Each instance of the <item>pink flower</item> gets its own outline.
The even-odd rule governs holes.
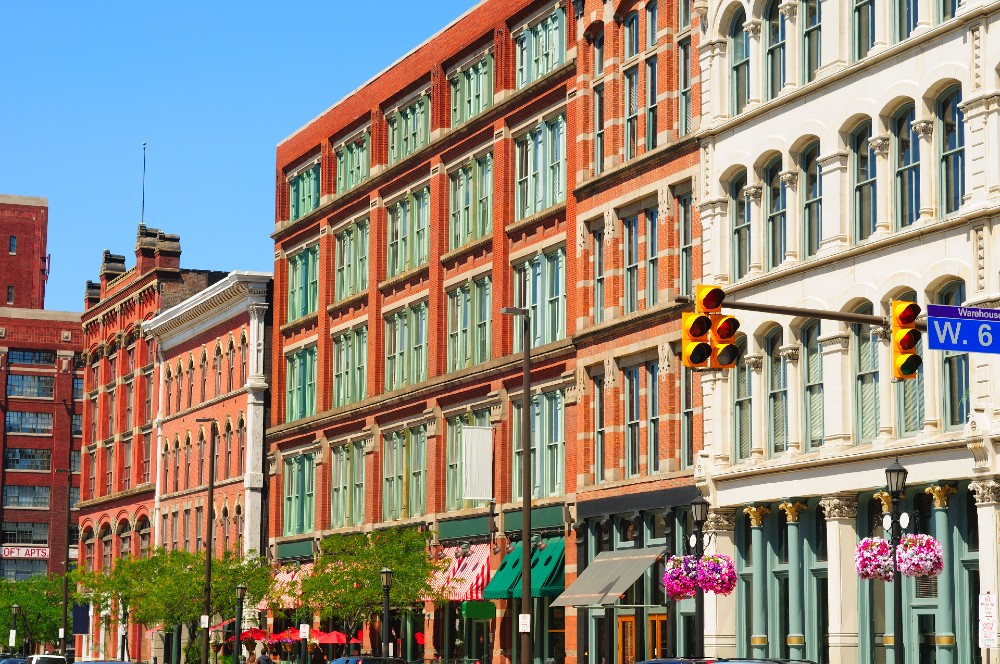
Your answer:
[[[855,570],[862,579],[881,579],[890,583],[893,579],[894,567],[892,559],[890,543],[879,537],[866,537],[858,544],[855,555]]]
[[[897,549],[897,556],[900,572],[910,577],[937,576],[943,569],[943,549],[940,543],[934,538],[928,535],[920,534],[908,534],[903,536]]]
[[[673,600],[686,599],[694,596],[697,587],[698,577],[698,565],[694,555],[680,556],[674,555],[668,559],[663,579],[664,588],[668,597]]]
[[[724,595],[729,595],[735,589],[737,578],[734,564],[731,558],[725,555],[704,555],[698,567],[697,578],[698,584],[704,591]]]

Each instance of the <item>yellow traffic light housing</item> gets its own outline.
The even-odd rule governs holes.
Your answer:
[[[713,285],[696,285],[694,300],[695,312],[714,314],[721,313],[721,306],[726,294],[723,289]]]
[[[921,309],[916,303],[905,301],[893,301],[891,305],[891,332],[892,336],[891,347],[893,376],[895,380],[906,380],[916,378],[918,370],[922,364],[922,358],[916,352],[922,335],[915,327],[916,319],[920,313]]]
[[[709,343],[709,333],[712,327],[712,321],[709,315],[702,313],[682,312],[682,365],[688,368],[706,368],[712,355],[712,347]]]
[[[710,341],[712,349],[711,368],[716,369],[727,369],[735,366],[739,358],[739,349],[735,342],[734,337],[740,326],[739,322],[735,317],[722,314],[712,315],[712,326],[710,334]]]

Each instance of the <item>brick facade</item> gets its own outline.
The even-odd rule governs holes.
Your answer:
[[[26,309],[44,309],[45,284],[48,270],[47,235],[48,208],[47,199],[39,197],[0,195],[0,276],[0,305]]]

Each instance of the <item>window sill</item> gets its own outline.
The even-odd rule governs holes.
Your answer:
[[[318,312],[314,312],[288,322],[280,326],[279,331],[284,335],[290,334],[292,332],[314,325],[318,322]]]
[[[566,202],[563,201],[559,203],[515,222],[505,227],[505,233],[510,237],[516,234],[520,233],[534,225],[539,223],[549,218],[566,212]]]
[[[366,303],[368,294],[367,289],[347,296],[327,306],[326,309],[328,315],[333,317],[344,311],[351,309],[359,305]]]
[[[429,272],[429,263],[425,263],[421,265],[398,274],[383,281],[378,284],[379,290],[384,291],[395,288],[401,285],[417,278],[425,273]]]
[[[442,255],[440,259],[441,263],[444,264],[455,261],[461,258],[474,253],[491,246],[493,238],[492,234],[490,234],[471,241]]]

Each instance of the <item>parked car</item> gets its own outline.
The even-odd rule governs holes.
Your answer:
[[[704,658],[700,659],[678,658],[663,658],[661,659],[648,660],[639,664],[717,664],[727,663],[758,664],[817,664],[809,660],[798,660],[775,658]]]
[[[349,656],[347,657],[341,657],[333,660],[328,664],[408,664],[406,660],[400,658],[390,657],[358,656]]]
[[[40,655],[32,655],[27,658],[26,664],[67,664],[67,659],[61,655],[49,654],[44,654]]]
[[[15,657],[11,657],[7,656],[9,657],[0,658],[0,664],[26,664],[26,659],[22,658]]]

